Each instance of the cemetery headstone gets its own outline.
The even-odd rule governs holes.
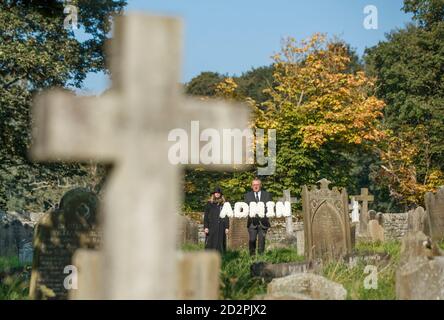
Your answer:
[[[294,295],[298,297],[302,295],[308,297],[308,299],[317,300],[345,300],[347,295],[346,289],[340,284],[327,279],[324,277],[311,273],[297,273],[299,274],[290,275],[285,277],[273,279],[268,285],[267,290],[267,295],[279,297],[284,295],[290,297]]]
[[[423,207],[418,207],[415,209],[410,210],[407,214],[409,216],[407,217],[408,221],[408,232],[411,233],[415,233],[420,231],[424,233],[426,233],[427,216],[425,211]]]
[[[179,228],[178,233],[178,245],[179,247],[184,244],[197,244],[198,242],[198,225],[189,218],[185,216],[181,215],[179,215],[178,220],[178,224]]]
[[[305,255],[305,232],[303,228],[296,230],[296,239],[297,251],[298,255],[303,256]]]
[[[115,17],[113,38],[109,53],[113,87],[102,97],[76,97],[61,91],[50,92],[39,97],[33,109],[34,136],[32,154],[35,160],[95,161],[113,163],[114,167],[104,193],[103,210],[104,251],[103,290],[103,299],[163,299],[174,298],[176,293],[176,236],[177,232],[176,217],[180,204],[180,167],[168,158],[173,143],[167,140],[172,130],[179,129],[185,131],[197,123],[200,130],[211,129],[220,133],[225,129],[244,129],[248,127],[250,110],[243,105],[229,104],[219,101],[209,102],[184,96],[180,89],[180,72],[182,24],[179,19],[138,14]],[[193,142],[185,163],[193,165],[199,164],[200,144]],[[233,162],[222,165],[209,165],[209,167],[221,170],[233,169]],[[243,165],[237,165],[236,169],[243,169]]]
[[[229,231],[227,241],[229,249],[235,250],[248,247],[249,236],[248,232],[247,223],[247,219],[237,218],[230,218],[230,224]]]
[[[398,300],[444,300],[444,258],[443,253],[432,239],[420,231],[412,232],[410,230],[402,240],[400,256],[398,267],[396,274],[396,295]]]
[[[426,193],[425,197],[426,209],[427,209],[428,225],[430,236],[433,241],[442,241],[444,238],[444,188],[440,188],[435,194],[431,193]]]
[[[368,224],[368,233],[369,237],[372,242],[384,242],[384,230],[383,228],[377,219],[373,219],[375,220],[370,220]]]
[[[100,247],[101,237],[97,222],[98,198],[94,193],[86,189],[81,188],[77,188],[67,192],[62,198],[58,208],[47,213],[42,217],[36,227],[33,244],[34,248],[34,254],[30,288],[30,297],[33,299],[68,299],[68,289],[65,284],[65,278],[70,274],[66,268],[72,265],[72,258],[76,250],[82,248],[86,248],[95,249]]]
[[[321,187],[312,186],[310,190],[305,185],[303,188],[303,204],[305,235],[305,253],[309,260],[321,258],[322,259],[334,259],[349,253],[351,253],[352,248],[351,243],[351,239],[348,203],[348,197],[345,189],[339,190],[335,187],[332,189],[329,188],[330,181],[323,179],[318,182]]]

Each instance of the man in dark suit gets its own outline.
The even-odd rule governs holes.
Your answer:
[[[249,249],[250,255],[256,255],[256,242],[258,242],[258,253],[261,254],[265,251],[265,239],[267,231],[270,227],[270,223],[268,217],[261,218],[256,216],[255,218],[248,217],[247,225],[249,236]],[[252,191],[248,192],[244,197],[244,201],[248,204],[252,202],[263,202],[265,205],[268,201],[272,201],[271,194],[263,190],[262,189],[261,181],[259,178],[255,178],[252,182]]]

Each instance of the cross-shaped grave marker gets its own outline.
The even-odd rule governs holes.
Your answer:
[[[359,229],[359,233],[363,235],[366,235],[368,230],[368,225],[370,218],[369,219],[368,207],[368,203],[374,201],[374,196],[370,194],[369,193],[368,188],[362,188],[361,190],[361,194],[352,196],[353,197],[354,197],[356,201],[362,201],[361,211],[359,221],[360,219]]]
[[[79,161],[92,160],[114,164],[114,169],[109,179],[104,197],[102,211],[104,237],[103,248],[103,277],[102,299],[167,299],[176,297],[176,215],[181,201],[180,192],[180,167],[169,162],[168,155],[169,150],[168,133],[175,128],[187,129],[192,121],[199,121],[200,129],[211,128],[218,130],[236,128],[244,129],[248,126],[249,110],[245,107],[217,102],[211,103],[184,97],[179,89],[182,25],[179,19],[133,14],[116,18],[114,34],[110,52],[113,87],[111,91],[99,98],[78,97],[59,91],[43,94],[36,103],[34,111],[35,128],[32,154],[36,160],[62,161]],[[217,166],[218,169],[225,170],[232,166]],[[192,159],[187,163],[196,163],[196,159]]]

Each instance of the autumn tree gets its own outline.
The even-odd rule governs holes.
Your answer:
[[[443,142],[444,130],[444,2],[440,0],[405,0],[404,11],[413,13],[416,24],[410,24],[406,28],[394,31],[387,35],[387,39],[376,46],[367,50],[365,58],[367,73],[376,78],[376,95],[387,103],[384,113],[386,128],[392,132],[392,137],[380,148],[381,162],[373,174],[376,184],[385,187],[391,198],[396,202],[406,207],[422,205],[425,192],[435,190],[439,186],[444,184],[444,146]]]

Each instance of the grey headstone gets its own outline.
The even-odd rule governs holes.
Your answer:
[[[68,291],[64,284],[65,278],[70,274],[64,269],[68,266],[72,265],[72,258],[76,250],[81,248],[96,249],[100,248],[101,236],[97,226],[97,217],[98,199],[95,194],[88,190],[82,188],[79,188],[68,191],[62,198],[58,209],[49,212],[43,216],[36,228],[34,238],[34,255],[30,289],[30,295],[32,299],[68,299]]]
[[[444,189],[439,189],[436,194],[430,193],[426,193],[425,197],[425,201],[427,210],[428,222],[428,226],[430,230],[430,235],[433,241],[442,241],[444,238]]]
[[[322,259],[336,259],[350,253],[352,249],[350,221],[348,210],[348,197],[345,188],[340,192],[337,188],[329,189],[330,182],[323,178],[319,183],[321,184],[320,188],[314,187],[309,190],[306,185],[303,188],[303,204],[305,235],[305,254],[309,260],[321,258]]]

